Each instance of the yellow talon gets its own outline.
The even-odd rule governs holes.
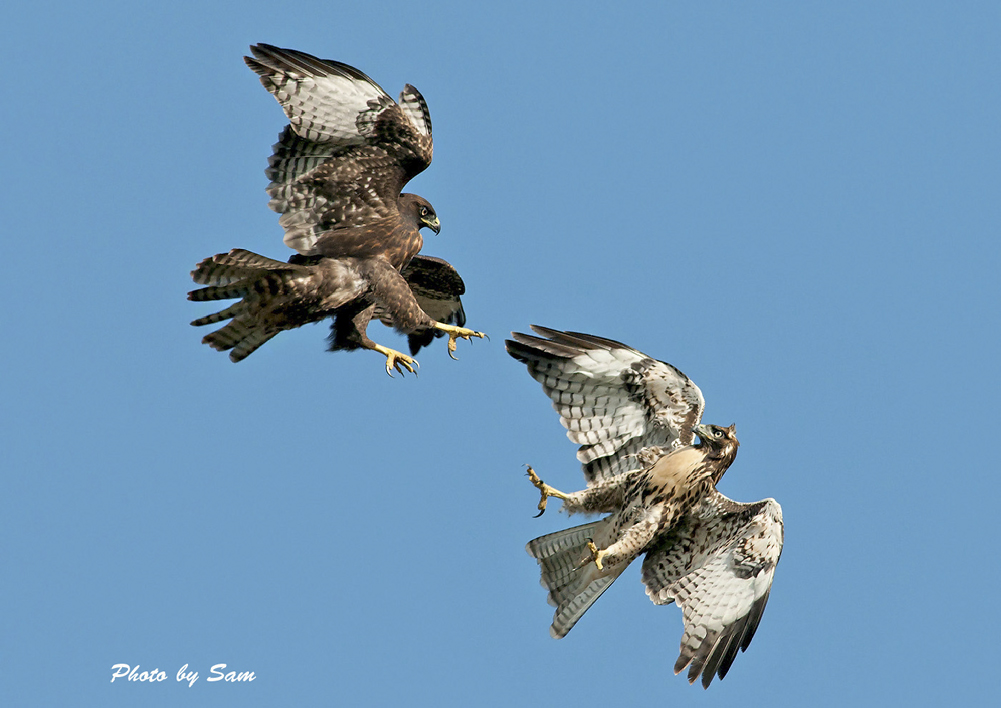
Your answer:
[[[486,334],[466,328],[435,322],[433,327],[449,335],[449,340],[447,345],[450,358],[457,359],[453,354],[457,349],[456,339],[461,338],[471,341],[471,337],[483,338]]]
[[[411,357],[395,350],[376,344],[374,350],[382,354],[387,357],[386,368],[387,374],[392,378],[394,369],[404,375],[404,368],[412,373],[418,374],[414,367],[419,367],[419,363]]]
[[[541,493],[541,499],[538,506],[539,512],[534,518],[540,517],[546,510],[548,497],[552,496],[562,500],[567,499],[567,495],[545,483],[539,478],[531,466],[527,466],[527,475],[532,483]]]
[[[607,554],[607,550],[599,550],[592,541],[588,541],[587,548],[593,555],[592,559],[599,570],[603,570],[602,558]]]

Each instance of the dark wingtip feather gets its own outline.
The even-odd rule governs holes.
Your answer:
[[[733,663],[740,648],[740,640],[746,627],[746,617],[740,621],[740,623],[731,636],[725,652],[720,655],[716,668],[716,673],[721,680],[725,677]]]
[[[703,660],[697,656],[693,658],[690,665],[687,678],[689,683],[692,684],[699,678],[704,664]]]
[[[632,348],[622,342],[590,334],[569,331],[564,333],[566,335],[587,343],[609,349],[615,349],[619,348],[632,350]]]
[[[530,325],[532,330],[553,342],[579,348],[585,350],[598,348],[603,349],[625,349],[632,350],[632,348],[618,341],[590,334],[572,331],[561,331],[538,325]]]
[[[747,616],[747,620],[740,643],[741,650],[745,651],[749,645],[756,631],[761,619],[770,594],[770,587],[753,605]]]
[[[574,357],[582,353],[579,349],[538,337],[517,332],[512,332],[512,340],[506,340],[505,345],[510,355],[524,362],[539,358],[550,358],[554,357],[565,359]],[[523,355],[519,356],[514,353],[511,345]]]
[[[683,651],[677,660],[673,670],[675,675],[680,674],[686,667],[690,661],[690,657],[686,657]]]
[[[514,340],[505,340],[505,348],[508,354],[517,360],[526,363],[529,361],[528,356],[529,348]]]
[[[766,591],[752,606],[748,614],[726,627],[722,634],[714,638],[707,637],[693,655],[683,648],[674,668],[675,676],[688,667],[688,680],[691,685],[701,676],[702,687],[707,689],[716,675],[721,680],[727,675],[739,651],[745,651],[749,645],[762,616],[770,591]]]
[[[264,42],[249,46],[253,57],[243,57],[246,64],[257,73],[263,76],[279,71],[285,72],[292,71],[306,75],[322,76],[337,75],[356,80],[364,81],[376,87],[385,95],[384,90],[368,76],[353,66],[334,60],[325,60],[298,50],[282,48]]]
[[[743,628],[742,624],[739,620],[737,625],[731,625],[718,640],[706,660],[702,674],[702,686],[707,689],[716,674],[722,679],[733,660],[738,648],[737,636]]]

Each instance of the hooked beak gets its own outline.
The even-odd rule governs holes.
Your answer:
[[[424,222],[436,235],[440,233],[440,221],[436,215],[433,220],[429,220]]]
[[[700,424],[694,428],[694,431],[704,442],[711,438],[711,432],[708,426],[704,424]]]

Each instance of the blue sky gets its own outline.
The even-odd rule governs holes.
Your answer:
[[[1,495],[0,695],[5,705],[197,706],[254,705],[705,705],[979,705],[995,697],[998,560],[996,525],[1001,195],[1001,11],[995,3],[662,3],[636,6],[448,3],[96,3],[10,8],[0,31],[5,86],[0,116],[6,137],[0,417],[5,493]],[[767,611],[752,645],[706,693],[671,673],[682,630],[678,608],[653,607],[632,567],[563,641],[547,636],[551,612],[524,542],[569,523],[556,512],[532,519],[538,496],[523,474],[526,462],[561,490],[584,485],[570,444],[541,390],[502,349],[505,335],[533,323],[613,337],[682,368],[705,392],[707,423],[736,423],[742,450],[719,489],[739,501],[775,497],[785,510],[786,544]],[[456,363],[438,346],[421,354],[420,378],[389,379],[374,353],[327,354],[323,324],[282,334],[238,366],[203,345],[188,322],[208,310],[185,300],[191,268],[203,257],[238,246],[284,260],[289,254],[264,192],[266,159],[285,117],[240,59],[254,41],[273,43],[356,65],[394,95],[409,81],[425,94],[435,126],[435,163],[409,186],[435,204],[443,232],[426,235],[425,253],[449,259],[466,279],[468,323],[492,339],[460,344]],[[163,684],[110,683],[118,663],[167,672]],[[246,686],[207,682],[210,666],[256,674]],[[202,677],[191,688],[174,680],[184,663]],[[376,323],[370,331],[389,346],[404,343]]]

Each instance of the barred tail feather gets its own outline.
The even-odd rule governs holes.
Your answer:
[[[544,587],[552,592],[556,591],[572,582],[575,573],[574,569],[582,563],[578,562],[587,554],[587,542],[592,540],[602,521],[597,521],[546,535],[529,542],[526,547],[527,553],[538,560],[542,573],[541,582]]]
[[[213,285],[195,290],[188,293],[188,299],[192,301],[208,301],[223,300],[243,297],[248,291],[251,285],[248,279],[244,278],[228,284],[218,285]]]
[[[289,268],[290,264],[284,261],[269,258],[244,249],[231,249],[228,253],[215,255],[211,260],[220,265],[261,270],[272,270]]]
[[[298,271],[309,272],[305,267],[271,259],[242,249],[234,249],[228,253],[215,255],[200,262],[190,274],[195,283],[207,286],[188,293],[188,299],[194,301],[212,301],[240,298],[240,301],[218,312],[201,317],[191,322],[192,326],[204,326],[232,319],[224,327],[204,337],[202,342],[219,351],[231,350],[229,359],[234,362],[240,361],[287,327],[270,325],[261,319],[261,307],[272,308],[286,297],[286,278]]]
[[[242,301],[230,306],[218,312],[197,319],[191,322],[191,326],[203,326],[237,317],[245,312],[246,308],[246,303]],[[229,297],[241,297],[247,292],[245,291]]]
[[[278,334],[282,330],[265,328],[249,318],[238,317],[220,329],[205,336],[201,341],[218,351],[232,350],[229,357],[232,362],[236,363],[247,357],[263,344]]]
[[[259,327],[249,332],[231,351],[229,357],[231,361],[235,363],[240,361],[248,356],[261,346],[279,333],[277,330],[269,330]]]
[[[541,570],[541,583],[549,591],[548,602],[556,608],[549,634],[558,639],[566,635],[589,608],[625,569],[627,563],[599,571],[594,563],[589,560],[590,554],[587,545],[590,540],[601,546],[601,533],[607,529],[608,523],[606,519],[546,535],[529,542],[526,549],[530,555],[538,560]]]
[[[553,638],[559,639],[565,636],[585,613],[622,572],[620,568],[611,575],[596,578],[583,587],[574,597],[562,603],[558,606],[549,632]]]
[[[243,280],[255,278],[268,271],[281,270],[297,270],[299,266],[268,258],[243,249],[234,249],[227,253],[215,255],[200,262],[190,276],[197,285],[224,286]],[[226,299],[204,297],[203,299]]]

